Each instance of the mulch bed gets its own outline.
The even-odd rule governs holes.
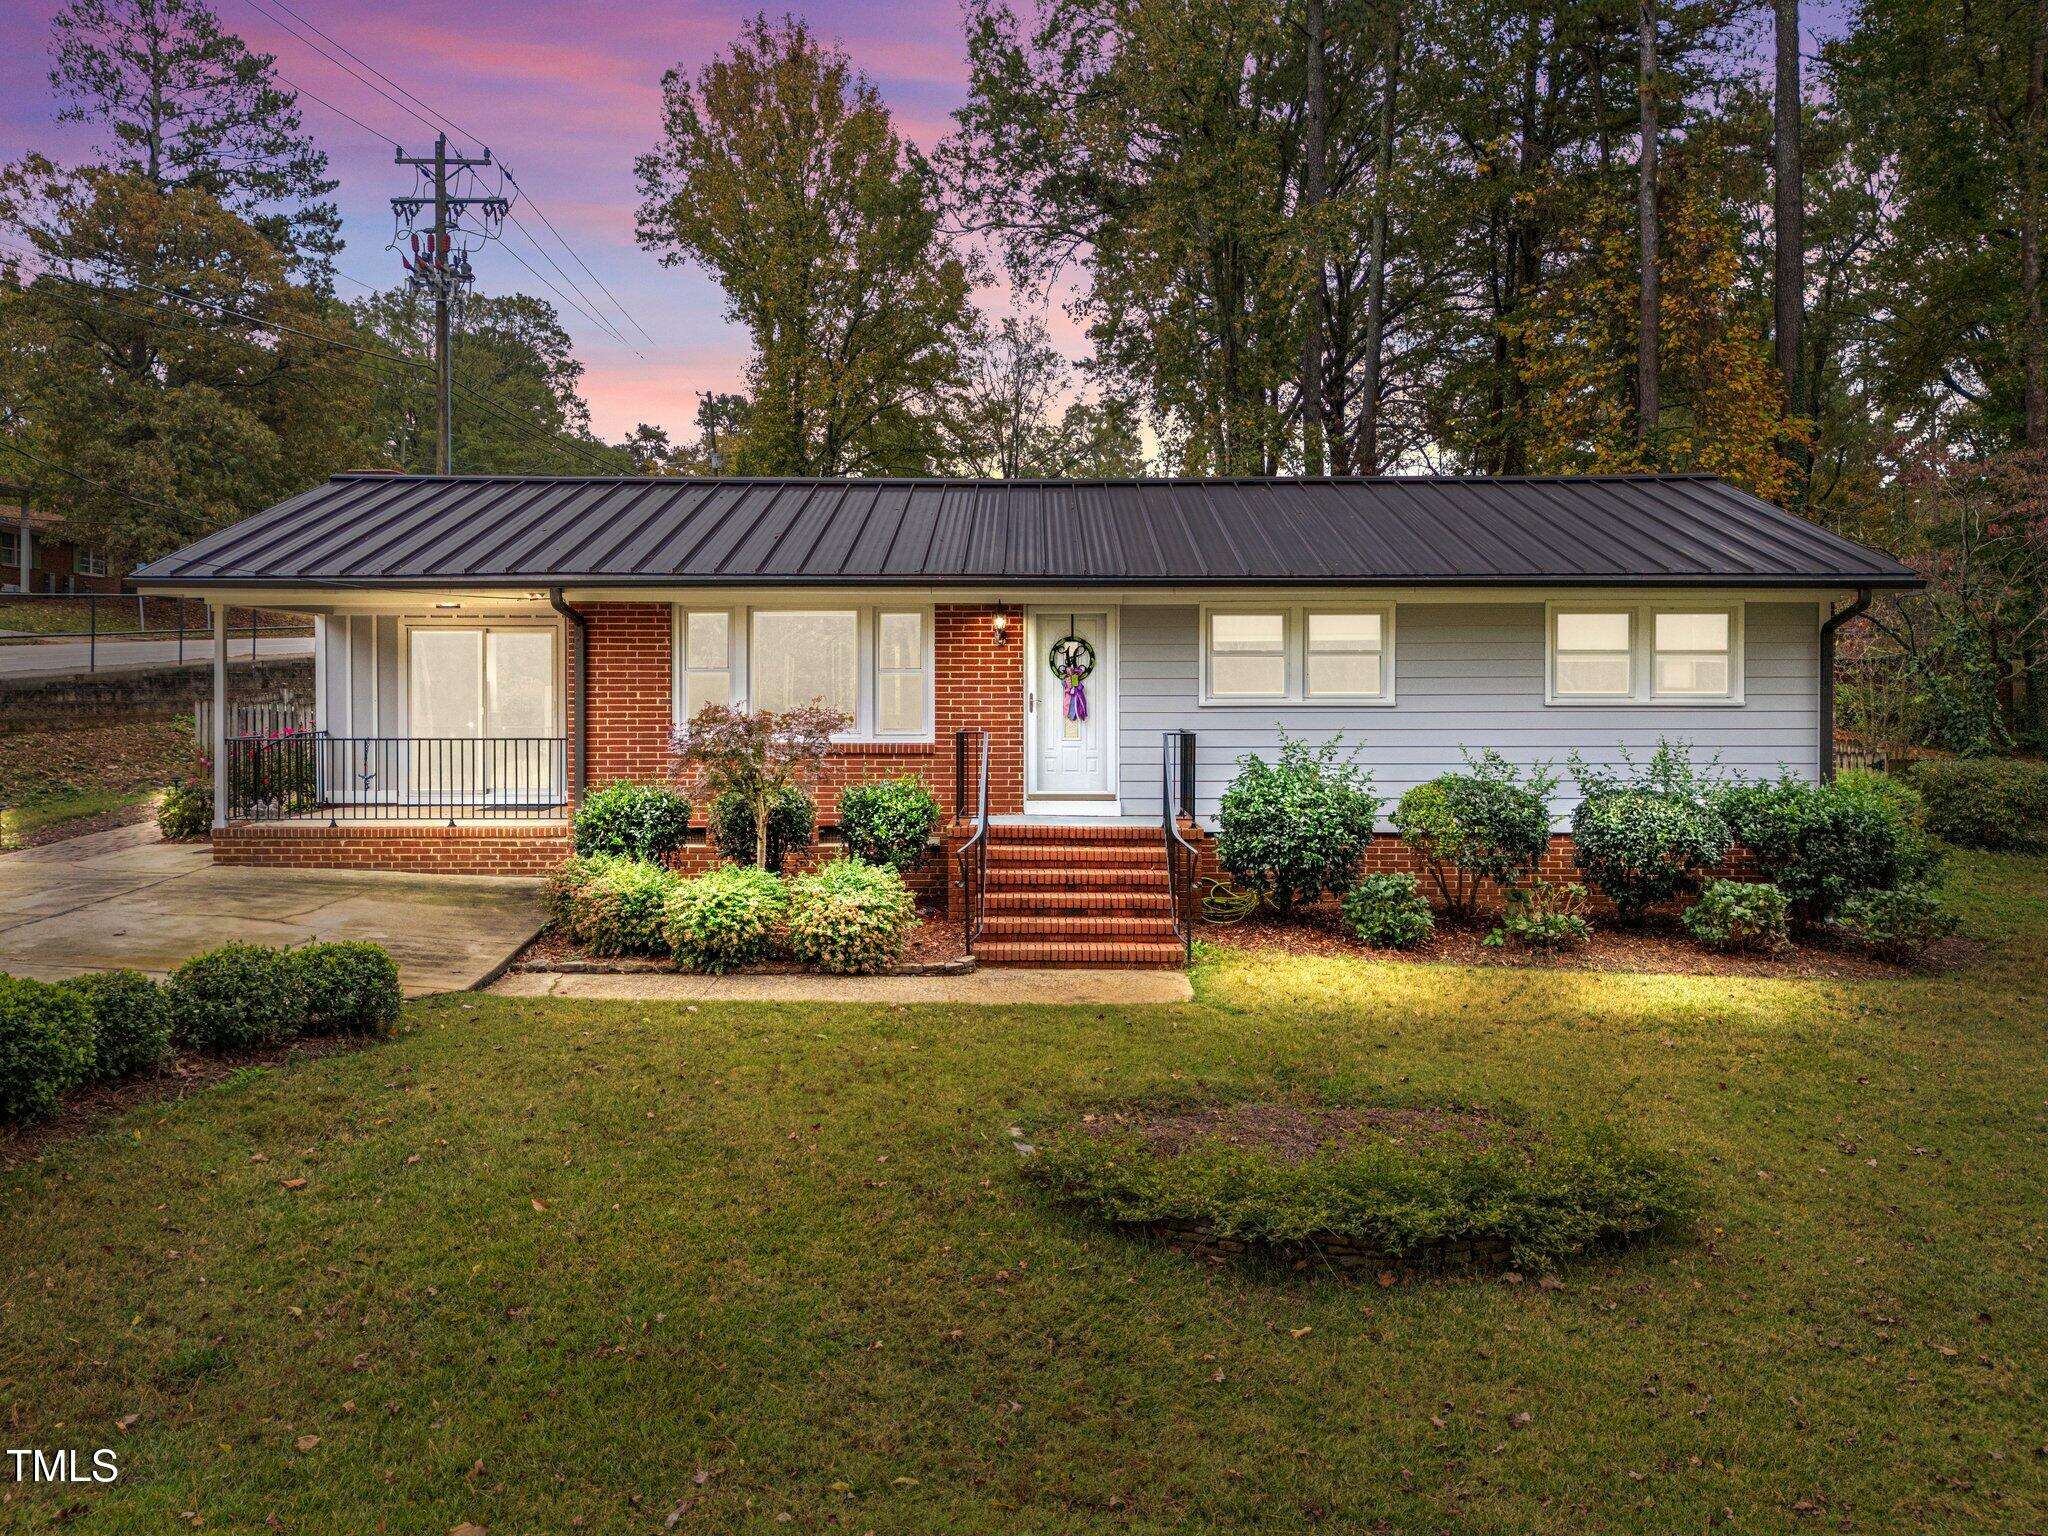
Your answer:
[[[1653,918],[1637,928],[1596,921],[1590,943],[1583,948],[1551,954],[1508,945],[1489,948],[1483,941],[1492,924],[1488,918],[1466,928],[1441,923],[1430,943],[1402,951],[1369,948],[1348,932],[1335,906],[1323,905],[1286,918],[1264,911],[1236,924],[1198,924],[1197,938],[1219,947],[1307,956],[1548,970],[1628,972],[1796,979],[1889,979],[1954,971],[1977,963],[1985,952],[1979,942],[1955,937],[1936,944],[1913,966],[1898,966],[1829,942],[1823,935],[1806,938],[1778,956],[1723,954],[1700,947],[1672,918]]]
[[[1365,1135],[1382,1135],[1396,1143],[1419,1147],[1453,1137],[1484,1150],[1502,1130],[1487,1112],[1475,1106],[1411,1107],[1309,1107],[1286,1103],[1244,1103],[1231,1105],[1172,1110],[1093,1113],[1083,1116],[1078,1128],[1086,1135],[1099,1138],[1136,1131],[1151,1151],[1173,1157],[1219,1137],[1234,1146],[1267,1150],[1288,1163],[1297,1163]]]
[[[90,1133],[103,1119],[154,1103],[179,1100],[250,1067],[275,1068],[359,1049],[372,1042],[372,1036],[307,1036],[282,1045],[222,1054],[179,1056],[161,1073],[85,1087],[67,1096],[55,1116],[26,1126],[0,1128],[0,1171],[9,1170],[38,1159],[50,1146]]]
[[[676,969],[669,960],[649,957],[599,957],[591,955],[579,941],[550,924],[516,956],[508,969],[517,972],[667,973]],[[893,974],[915,974],[944,968],[964,968],[968,960],[959,923],[937,916],[925,916],[910,930],[903,961]],[[807,968],[786,962],[771,962],[735,974],[805,973]]]

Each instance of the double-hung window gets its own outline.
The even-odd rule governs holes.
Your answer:
[[[928,609],[856,605],[798,608],[766,604],[725,608],[686,607],[676,612],[675,689],[679,718],[686,720],[711,703],[778,711],[820,703],[848,717],[844,739],[931,740],[932,725],[932,618]]]
[[[1552,605],[1547,612],[1547,697],[1550,703],[1740,703],[1742,699],[1742,605],[1675,602],[1658,602]]]
[[[1256,704],[1279,702],[1318,704],[1380,704],[1393,702],[1392,609],[1387,606],[1368,607],[1304,604],[1205,608],[1202,612],[1202,702],[1207,705]]]

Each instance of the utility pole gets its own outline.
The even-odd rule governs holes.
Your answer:
[[[466,251],[453,248],[451,221],[473,208],[481,210],[486,221],[502,221],[509,210],[509,200],[501,196],[449,196],[448,174],[492,165],[491,150],[475,158],[449,154],[446,134],[438,134],[432,156],[407,156],[401,147],[396,150],[395,163],[432,173],[432,199],[418,195],[391,199],[394,212],[409,224],[431,203],[434,227],[423,250],[418,233],[412,236],[413,257],[405,261],[415,286],[431,294],[435,305],[436,437],[436,474],[452,474],[452,406],[453,388],[450,324],[454,295],[473,279]]]

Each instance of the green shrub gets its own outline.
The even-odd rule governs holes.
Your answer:
[[[1572,828],[1576,863],[1593,887],[1609,897],[1625,918],[1638,917],[1647,907],[1693,890],[1732,850],[1732,835],[1724,817],[1711,803],[1715,790],[1692,766],[1684,744],[1661,741],[1649,763],[1639,770],[1624,750],[1621,775],[1591,767],[1575,755],[1571,764],[1585,795],[1574,813]]]
[[[1361,941],[1376,948],[1404,949],[1427,943],[1434,935],[1435,925],[1428,901],[1422,896],[1415,876],[1403,872],[1364,876],[1345,897],[1342,905],[1343,917]]]
[[[1706,947],[1720,951],[1776,953],[1789,945],[1789,903],[1785,894],[1774,884],[1709,879],[1702,888],[1698,900],[1681,915],[1682,924],[1691,935]]]
[[[914,901],[895,868],[842,857],[790,883],[786,946],[792,958],[823,971],[844,974],[870,974],[888,969],[901,959],[916,914]]]
[[[1753,854],[1762,873],[1785,894],[1798,921],[1812,926],[1829,920],[1848,897],[1860,891],[1891,888],[1926,875],[1932,860],[1920,827],[1918,796],[1907,786],[1890,784],[1881,776],[1855,773],[1830,784],[1809,784],[1785,776],[1774,783],[1741,783],[1719,790],[1714,802],[1743,846]]]
[[[584,939],[582,924],[582,905],[585,894],[598,876],[616,861],[615,855],[573,856],[555,866],[547,875],[543,888],[544,903],[553,921],[566,933],[580,942]]]
[[[1404,793],[1390,818],[1405,843],[1422,858],[1449,912],[1469,917],[1488,881],[1505,891],[1536,870],[1550,843],[1549,795],[1558,782],[1541,764],[1532,770],[1528,784],[1517,783],[1516,769],[1495,751],[1466,755],[1468,772],[1441,775]]]
[[[1102,1219],[1118,1224],[1197,1223],[1228,1239],[1286,1247],[1336,1234],[1396,1257],[1424,1253],[1443,1244],[1504,1242],[1517,1265],[1543,1270],[1590,1251],[1683,1232],[1698,1212],[1697,1186],[1682,1166],[1665,1154],[1634,1145],[1611,1126],[1567,1123],[1542,1135],[1502,1136],[1483,1146],[1463,1137],[1404,1138],[1378,1134],[1350,1139],[1329,1151],[1294,1162],[1217,1137],[1176,1154],[1161,1152],[1136,1135],[1097,1137],[1074,1130],[1033,1133],[1034,1154],[1020,1164],[1025,1177]]]
[[[387,951],[374,943],[345,941],[312,943],[290,952],[308,1011],[303,1032],[317,1034],[388,1034],[395,1028],[403,1004],[398,968]]]
[[[940,805],[924,782],[912,774],[893,779],[850,785],[840,791],[838,802],[839,828],[847,853],[867,863],[890,866],[898,871],[909,871],[923,857],[931,834],[940,817]]]
[[[173,781],[160,800],[156,815],[160,835],[167,840],[181,841],[205,836],[210,832],[213,820],[213,794],[210,780],[180,779]]]
[[[1964,846],[1997,850],[2048,847],[2048,764],[2010,759],[1929,760],[1908,763],[1902,774],[1924,799],[1928,830],[1947,841]]]
[[[770,802],[767,847],[767,869],[779,873],[789,852],[807,849],[812,840],[816,816],[815,802],[807,792],[795,785],[785,785],[775,792]],[[753,864],[756,854],[756,831],[752,806],[744,795],[730,790],[716,799],[709,820],[710,838],[721,856],[735,863]]]
[[[94,1068],[93,1019],[87,1000],[77,991],[27,979],[0,975],[0,1122],[27,1122],[53,1113],[62,1094],[86,1081]]]
[[[1582,946],[1590,941],[1591,927],[1583,912],[1588,897],[1585,887],[1576,883],[1559,885],[1539,879],[1508,892],[1506,909],[1498,926],[1489,933],[1483,943],[1497,948],[1511,942],[1524,948],[1550,952]]]
[[[1894,890],[1859,893],[1845,901],[1839,915],[1839,925],[1849,940],[1877,957],[1897,963],[1909,962],[1935,943],[1955,933],[1958,919],[1943,908],[1937,895],[1925,887],[1909,886]]]
[[[665,928],[667,903],[681,882],[677,874],[658,864],[624,857],[608,859],[581,884],[575,900],[575,933],[596,956],[665,955],[669,949]]]
[[[577,809],[574,825],[574,851],[581,856],[608,854],[659,863],[685,843],[692,807],[687,797],[660,785],[619,780],[587,795]]]
[[[168,988],[175,1038],[181,1043],[203,1051],[235,1051],[277,1044],[302,1032],[309,1016],[299,968],[289,951],[234,942],[188,960],[173,973]]]
[[[1370,789],[1371,776],[1340,755],[1338,739],[1315,748],[1283,732],[1277,761],[1270,764],[1255,755],[1239,759],[1239,774],[1221,797],[1217,857],[1239,886],[1268,898],[1282,910],[1350,889],[1370,838],[1380,802]]]
[[[171,1055],[171,1016],[165,992],[153,979],[133,969],[87,973],[59,984],[84,999],[92,1016],[94,1045],[91,1080],[106,1081],[160,1068]]]
[[[731,864],[679,884],[666,903],[665,930],[673,954],[678,963],[693,971],[720,972],[767,959],[774,950],[788,906],[788,895],[780,877],[748,864]]]

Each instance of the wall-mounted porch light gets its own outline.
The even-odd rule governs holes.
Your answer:
[[[998,647],[1006,646],[1009,641],[1009,616],[1002,603],[998,601],[993,621],[993,642]]]

